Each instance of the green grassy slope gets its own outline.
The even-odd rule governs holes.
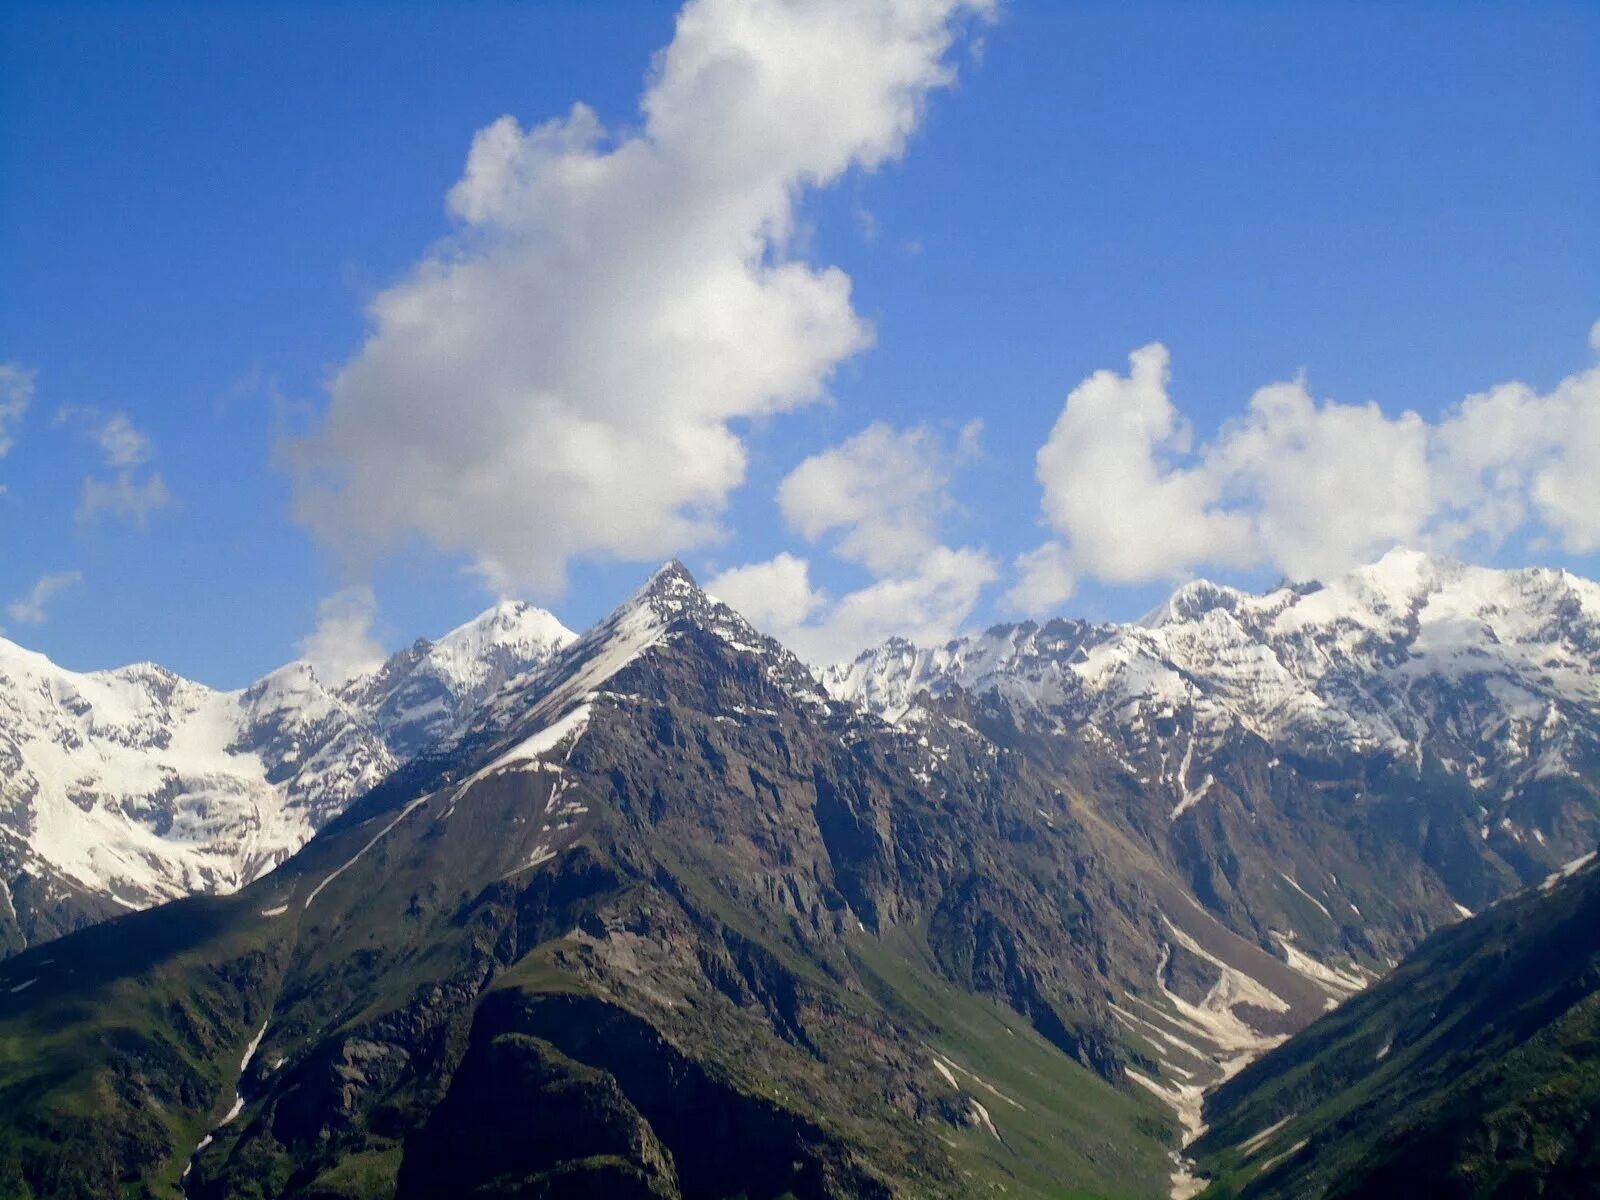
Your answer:
[[[1207,1103],[1210,1132],[1192,1149],[1204,1170],[1216,1179],[1208,1197],[1344,1197],[1409,1194],[1443,1198],[1600,1195],[1600,866],[1591,865],[1554,885],[1520,895],[1431,938],[1390,976],[1298,1035],[1219,1089]]]

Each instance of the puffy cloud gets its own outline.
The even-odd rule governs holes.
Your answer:
[[[383,646],[377,641],[372,632],[377,613],[376,599],[370,587],[358,586],[344,589],[319,601],[317,627],[299,642],[297,648],[300,658],[311,664],[319,679],[328,686],[336,686],[380,666],[386,657]]]
[[[982,550],[942,545],[940,519],[953,508],[947,489],[954,464],[975,454],[981,427],[974,423],[961,430],[952,449],[927,427],[899,430],[878,422],[847,441],[804,460],[780,484],[777,501],[789,526],[810,542],[836,534],[833,551],[839,557],[867,568],[874,581],[835,599],[812,587],[809,562],[789,554],[727,571],[711,581],[708,588],[807,660],[819,664],[837,661],[895,634],[928,643],[949,638],[972,615],[984,588],[998,576],[993,560]]]
[[[809,562],[783,551],[770,560],[725,570],[708,582],[707,591],[730,605],[758,628],[769,630],[789,630],[801,625],[825,603],[826,595],[813,589],[809,576]]]
[[[922,427],[899,431],[879,421],[839,445],[805,459],[783,480],[778,493],[779,507],[790,527],[811,543],[832,532],[842,531],[833,552],[880,575],[909,570],[938,544],[938,522],[948,506],[949,457],[932,431]]]
[[[48,573],[40,577],[28,591],[7,606],[7,614],[12,620],[25,624],[41,624],[47,619],[47,606],[60,593],[81,583],[83,577],[80,571]]]
[[[983,590],[997,578],[998,572],[991,557],[978,549],[936,546],[910,574],[882,579],[840,598],[825,621],[790,632],[798,648],[814,662],[838,662],[891,636],[901,636],[923,645],[939,643],[955,635],[974,612]]]
[[[109,480],[86,477],[83,482],[76,518],[80,524],[88,524],[107,516],[125,520],[143,529],[151,514],[172,504],[172,496],[160,473],[152,474],[139,481],[135,480],[132,472],[124,470]]]
[[[1154,343],[1133,352],[1127,377],[1099,370],[1072,391],[1048,439],[1037,455],[1037,475],[1044,489],[1043,510],[1050,526],[1070,536],[1075,570],[1123,584],[1171,574],[1176,564],[1198,561],[1241,562],[1247,557],[1249,527],[1244,517],[1219,510],[1222,482],[1205,468],[1177,466],[1191,446],[1191,432],[1168,397],[1169,356],[1165,347]]]
[[[835,600],[810,585],[808,562],[784,552],[765,562],[734,568],[710,580],[706,589],[728,603],[758,628],[775,637],[808,662],[819,666],[841,661],[894,635],[925,644],[937,643],[952,637],[972,615],[984,589],[998,577],[996,566],[988,555],[976,549],[935,546],[912,572],[876,580]]]
[[[1376,405],[1319,404],[1300,382],[1270,385],[1255,392],[1242,419],[1225,427],[1218,441],[1204,451],[1202,471],[1218,479],[1232,506],[1211,519],[1238,521],[1245,531],[1243,544],[1227,547],[1232,554],[1199,561],[1268,563],[1296,578],[1323,577],[1374,558],[1392,546],[1420,539],[1433,509],[1426,425],[1414,412],[1390,420]]]
[[[1600,374],[1592,373],[1590,399],[1578,415],[1562,444],[1563,452],[1555,457],[1531,479],[1532,493],[1544,525],[1554,533],[1566,551],[1576,554],[1600,551],[1600,480],[1596,473],[1596,464],[1600,464],[1600,397],[1596,397],[1594,384],[1600,383]]]
[[[1072,391],[1037,461],[1045,522],[1057,536],[1019,558],[1010,604],[1025,611],[1043,611],[1065,600],[1084,576],[1119,584],[1165,580],[1208,568],[1272,567],[1298,578],[1328,576],[1405,543],[1451,549],[1472,538],[1498,544],[1519,530],[1553,538],[1574,554],[1600,549],[1600,482],[1591,465],[1600,459],[1600,367],[1566,378],[1547,395],[1515,382],[1472,396],[1431,424],[1412,411],[1390,418],[1376,406],[1317,401],[1301,379],[1258,389],[1240,416],[1225,423],[1212,441],[1198,448],[1169,394],[1169,356],[1155,343],[1132,353],[1127,376],[1098,371]]]
[[[1023,612],[1039,613],[1048,611],[1072,596],[1078,584],[1077,570],[1066,547],[1059,542],[1047,541],[1034,549],[1023,553],[1015,561],[1016,579],[1006,598],[1011,607]]]
[[[1480,532],[1496,543],[1526,525],[1535,525],[1573,554],[1600,550],[1600,480],[1594,465],[1600,462],[1600,367],[1594,367],[1564,379],[1546,395],[1522,383],[1506,383],[1467,398],[1442,421],[1434,436],[1435,461],[1444,515],[1440,525],[1446,536],[1457,539]]]
[[[448,202],[461,230],[371,303],[368,341],[334,376],[322,426],[288,448],[298,476],[297,512],[322,539],[358,557],[418,536],[443,551],[468,555],[491,583],[558,590],[574,556],[651,558],[718,536],[724,502],[745,476],[747,422],[817,400],[837,365],[869,344],[872,331],[853,309],[847,275],[791,257],[797,199],[855,167],[871,169],[901,154],[930,91],[952,81],[946,58],[962,14],[987,10],[987,0],[690,0],[651,75],[637,132],[610,133],[586,106],[527,131],[505,116],[479,132]]]

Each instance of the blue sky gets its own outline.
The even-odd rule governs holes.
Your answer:
[[[883,96],[908,103],[884,128],[845,129],[860,114],[773,91],[774,112],[801,109],[816,119],[812,142],[772,150],[792,131],[755,124],[730,138],[740,157],[640,116],[652,55],[675,39],[671,5],[9,4],[0,12],[0,362],[32,374],[21,417],[0,424],[0,602],[4,635],[78,668],[150,658],[213,684],[239,685],[296,653],[319,619],[319,603],[348,592],[387,646],[439,633],[500,593],[528,594],[580,628],[672,552],[815,652],[904,628],[921,636],[1026,610],[1134,617],[1192,572],[1260,585],[1390,540],[1435,542],[1465,558],[1600,572],[1578,447],[1597,419],[1591,327],[1600,319],[1600,9],[1588,4],[1069,4],[1012,0],[992,15],[938,11],[907,34],[938,73],[904,80],[885,67]],[[628,376],[633,347],[604,313],[531,318],[525,358],[485,361],[524,343],[500,298],[462,353],[460,384],[398,397],[418,375],[406,336],[370,343],[372,302],[448,239],[447,260],[494,264],[535,306],[573,296],[575,306],[627,287],[631,259],[591,248],[556,285],[518,275],[529,243],[563,236],[547,193],[483,186],[447,209],[475,136],[505,114],[508,162],[527,175],[541,169],[524,130],[566,115],[577,100],[609,129],[587,153],[599,160],[630,139],[654,157],[640,176],[689,213],[733,198],[748,179],[778,180],[766,200],[791,226],[750,268],[796,263],[828,304],[830,269],[849,276],[848,310],[779,331],[770,347],[724,294],[732,344],[760,349],[745,388],[709,423],[721,364],[684,363],[680,450],[640,483],[639,523],[584,500],[559,516],[548,484],[524,483],[568,469],[520,409],[478,424],[486,387],[556,387],[527,358],[591,353],[609,413],[679,446],[672,402],[649,374]],[[429,450],[400,429],[417,411],[443,412],[457,465],[479,444],[498,461],[481,496],[325,494],[296,510],[324,473]],[[725,5],[701,3],[701,42],[684,39],[662,105],[685,127],[718,129],[720,99],[673,88],[727,33]],[[1304,524],[1329,493],[1286,492],[1278,448],[1313,447],[1308,463],[1350,474],[1348,537]],[[1505,426],[1459,419],[1462,400],[1515,379],[1493,402],[1518,431],[1543,422],[1544,437],[1490,463],[1505,494],[1459,490]],[[695,279],[680,220],[585,226]],[[1246,419],[1257,390],[1305,374],[1283,417]],[[1158,341],[1171,381],[1130,377],[1129,353]],[[1126,413],[1146,432],[1166,416],[1190,431],[1129,447]],[[1381,489],[1421,462],[1430,501]],[[1122,525],[1085,510],[1085,492],[1125,515]]]

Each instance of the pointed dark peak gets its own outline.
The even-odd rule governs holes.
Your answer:
[[[808,668],[781,644],[757,631],[736,611],[703,591],[682,563],[672,560],[662,566],[625,602],[552,657],[545,666],[484,706],[474,724],[477,730],[509,736],[549,720],[609,687],[608,680],[639,660],[665,653],[694,655],[713,638],[741,656],[755,658],[767,678],[797,698],[826,706],[826,695]]]
[[[647,603],[664,615],[686,608],[698,608],[710,601],[686,567],[678,559],[672,559],[657,569],[635,595],[630,604]]]
[[[719,640],[735,650],[761,659],[769,676],[793,693],[822,696],[820,686],[809,669],[782,644],[758,631],[736,610],[703,590],[683,563],[673,558],[655,572],[633,599],[613,616],[645,610],[660,624],[662,641],[675,641],[679,635],[691,629]]]
[[[693,576],[680,561],[672,559],[656,570],[634,596],[613,614],[613,618],[630,611],[647,610],[667,626],[686,621],[704,626],[715,622],[717,609],[722,606],[700,588]]]
[[[666,589],[671,590],[687,588],[699,591],[699,587],[692,574],[680,560],[674,558],[666,562],[653,573],[646,585],[646,590]]]

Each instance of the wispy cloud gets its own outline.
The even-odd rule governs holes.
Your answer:
[[[314,631],[298,642],[299,657],[310,663],[321,681],[330,686],[336,686],[381,664],[385,656],[383,647],[372,634],[377,612],[376,598],[370,586],[354,586],[326,597],[319,603],[318,623]]]
[[[115,468],[128,468],[140,465],[148,461],[152,453],[152,446],[148,437],[134,427],[131,421],[125,413],[117,412],[108,415],[95,426],[93,436],[101,448],[106,464]]]
[[[14,445],[13,429],[30,406],[35,390],[36,372],[13,362],[0,363],[0,457],[4,457]]]
[[[154,454],[154,445],[125,412],[108,412],[89,406],[63,406],[58,412],[56,422],[74,422],[98,449],[104,466],[113,472],[109,477],[85,476],[75,517],[80,524],[89,524],[107,517],[123,520],[144,529],[151,515],[173,503],[173,496],[159,471],[141,474],[140,469],[149,463]]]
[[[121,471],[112,479],[86,477],[83,482],[75,518],[81,524],[89,524],[106,517],[124,520],[142,529],[146,526],[150,515],[172,504],[172,496],[161,475],[156,473],[136,481],[130,471]]]
[[[83,578],[81,572],[74,570],[47,574],[40,577],[26,593],[9,604],[6,611],[11,620],[24,624],[41,624],[48,618],[47,607],[54,598],[62,592],[81,583]]]

